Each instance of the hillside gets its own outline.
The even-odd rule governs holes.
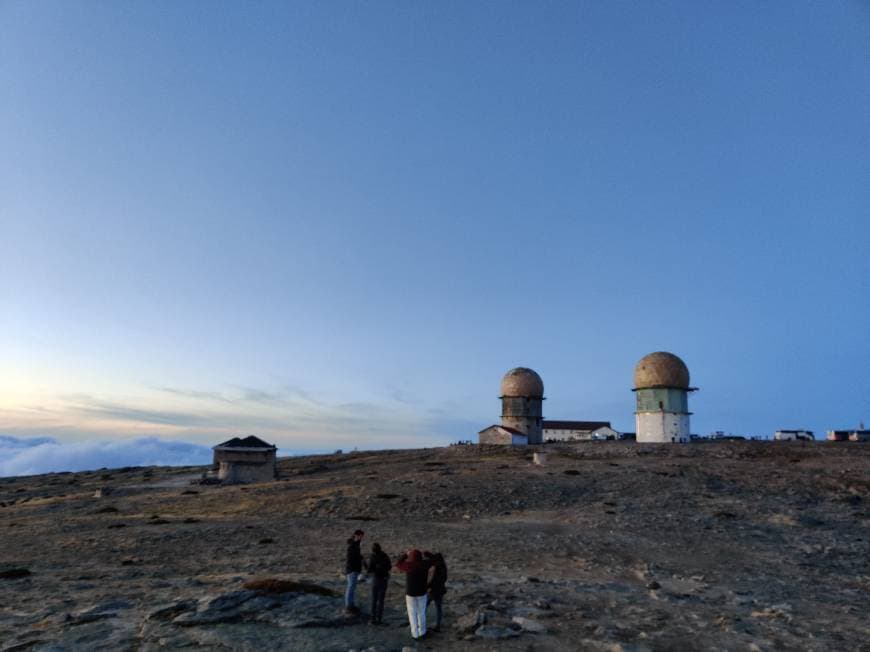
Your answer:
[[[870,650],[867,614],[870,607],[870,447],[861,444],[730,442],[669,446],[603,442],[550,447],[547,466],[534,466],[525,450],[472,446],[292,458],[279,461],[280,480],[255,486],[194,485],[203,468],[135,468],[0,479],[0,650],[155,650],[161,648],[318,650],[456,650]],[[444,629],[413,646],[404,613],[403,576],[394,572],[387,598],[386,627],[372,627],[342,612],[342,590],[345,540],[356,527],[366,530],[365,551],[377,540],[392,557],[409,546],[442,551],[450,569]],[[283,592],[244,589],[246,581],[264,577],[300,582]],[[358,604],[368,611],[368,583],[358,589]]]

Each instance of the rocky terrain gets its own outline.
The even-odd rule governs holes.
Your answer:
[[[472,446],[292,458],[279,461],[280,479],[266,484],[238,486],[195,484],[203,468],[135,468],[0,479],[0,650],[146,650],[192,648],[222,650],[493,650],[870,650],[870,446],[859,444],[740,442],[702,443],[678,446],[598,442],[548,447],[547,465],[535,466],[527,450]],[[387,597],[386,626],[374,627],[342,610],[344,540],[359,526],[366,531],[365,550],[377,540],[392,557],[411,546],[444,552],[450,571],[444,628],[421,642],[411,641],[404,612],[402,574],[394,573]],[[368,583],[360,584],[358,601],[367,612]]]

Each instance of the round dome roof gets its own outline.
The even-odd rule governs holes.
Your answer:
[[[659,351],[648,354],[637,363],[634,373],[634,384],[636,389],[662,387],[688,389],[690,380],[688,368],[680,358],[672,353]]]
[[[501,396],[542,398],[544,391],[543,382],[541,378],[534,370],[522,367],[518,367],[507,372],[503,378],[501,384]]]

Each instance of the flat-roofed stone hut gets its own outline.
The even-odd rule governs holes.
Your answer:
[[[218,479],[228,483],[241,483],[266,482],[274,480],[276,476],[276,446],[269,444],[254,436],[249,436],[244,438],[236,437],[213,447],[214,454],[213,467],[217,474]]]

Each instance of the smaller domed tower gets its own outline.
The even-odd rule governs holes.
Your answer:
[[[506,373],[501,382],[501,392],[502,410],[501,425],[515,429],[526,435],[529,444],[543,444],[542,413],[542,405],[544,388],[542,379],[536,372],[528,368],[520,367],[512,369]]]
[[[661,443],[688,442],[690,438],[690,413],[688,409],[688,393],[695,390],[689,387],[689,371],[684,362],[676,355],[666,352],[654,352],[644,357],[637,363],[634,373],[634,390],[636,394],[636,440],[640,442]]]

